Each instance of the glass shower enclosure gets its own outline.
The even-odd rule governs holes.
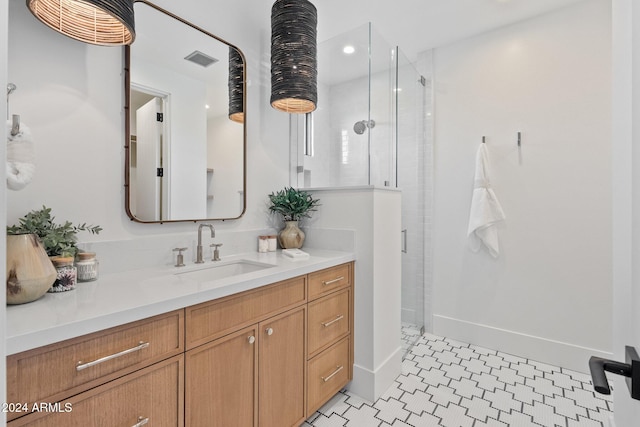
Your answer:
[[[402,264],[402,322],[414,325],[419,329],[424,327],[426,318],[424,307],[425,214],[426,198],[425,147],[431,85],[429,79],[424,79],[399,48],[388,43],[369,23],[353,30],[320,43],[318,47],[318,102],[316,112],[304,115],[291,115],[290,180],[292,186],[300,188],[329,188],[367,186],[400,188],[402,192]]]

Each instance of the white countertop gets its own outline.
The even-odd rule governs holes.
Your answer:
[[[6,354],[12,354],[120,325],[262,286],[355,260],[354,253],[305,249],[311,256],[304,260],[293,260],[283,255],[281,251],[264,253],[255,252],[225,257],[219,262],[208,261],[204,264],[191,264],[184,267],[156,267],[100,276],[95,282],[79,282],[75,290],[61,293],[48,293],[37,301],[21,305],[8,305],[6,315]],[[201,280],[178,274],[223,265],[238,260],[243,260],[274,265],[261,270],[216,280]]]

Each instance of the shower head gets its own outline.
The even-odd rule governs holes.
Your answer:
[[[375,121],[373,120],[363,120],[355,123],[353,128],[355,133],[359,135],[363,134],[367,128],[371,129],[375,127]]]
[[[8,83],[7,86],[7,95],[9,95],[17,89],[16,85],[12,83]]]

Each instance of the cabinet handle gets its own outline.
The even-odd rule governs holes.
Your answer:
[[[131,427],[140,427],[145,425],[148,424],[149,420],[149,418],[148,417],[144,418],[142,417],[138,417],[138,423]]]
[[[337,366],[335,371],[330,374],[329,376],[325,377],[321,377],[324,382],[326,382],[328,381],[342,370],[343,370],[344,366],[342,364],[341,366]]]
[[[255,337],[253,336],[249,336],[248,339],[249,344],[254,344],[255,342]]]
[[[334,319],[328,322],[322,323],[323,327],[327,327],[343,319],[344,317],[344,315],[339,315]]]
[[[322,284],[323,286],[330,285],[334,283],[338,282],[342,280],[344,280],[344,276],[341,276],[337,278],[329,281],[323,281]]]
[[[274,330],[272,328],[268,328],[264,331],[268,334],[267,335],[271,336],[273,334]]]
[[[125,355],[142,350],[143,349],[149,347],[149,342],[144,342],[140,341],[138,346],[107,356],[101,358],[90,362],[84,363],[81,361],[77,362],[76,370],[81,371],[85,369],[102,363]]]

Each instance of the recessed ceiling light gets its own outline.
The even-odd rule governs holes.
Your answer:
[[[206,109],[209,109],[210,107],[207,103],[205,106]]]
[[[353,54],[355,52],[355,48],[353,46],[349,45],[348,45],[343,48],[343,52],[346,54]]]

